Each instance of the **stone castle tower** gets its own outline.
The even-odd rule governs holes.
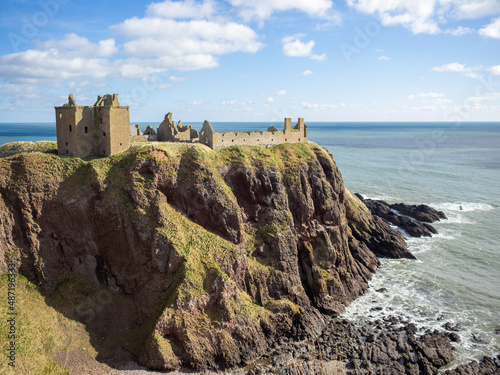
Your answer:
[[[130,146],[130,131],[129,106],[120,106],[118,99],[118,94],[98,96],[96,103],[92,106],[78,106],[71,93],[67,103],[60,107],[55,106],[58,150],[59,155],[82,157],[91,156],[108,156],[128,150]]]

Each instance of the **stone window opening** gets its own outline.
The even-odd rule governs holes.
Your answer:
[[[59,112],[59,118],[62,118],[62,112]]]
[[[88,132],[88,128],[89,127],[85,126],[84,131],[85,134],[89,133]]]
[[[66,146],[68,146],[68,142],[66,142]]]
[[[106,134],[107,133],[103,132],[103,137],[107,136],[106,135]]]
[[[120,146],[122,146],[122,143],[120,143]]]
[[[69,131],[72,132],[72,125],[69,125]]]

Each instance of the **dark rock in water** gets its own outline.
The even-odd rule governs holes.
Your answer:
[[[402,229],[412,237],[430,236],[438,231],[429,223],[446,217],[442,212],[425,205],[407,205],[403,203],[393,204],[389,204],[382,200],[364,199],[361,195],[356,193],[356,196],[363,201],[370,210],[372,214],[380,217],[392,224]]]
[[[387,292],[388,289],[386,288],[380,288],[375,290],[377,291],[375,292],[382,293]]]
[[[467,364],[461,365],[451,370],[447,370],[443,375],[474,375],[478,374],[485,375],[496,375],[500,374],[500,355],[495,358],[488,357],[484,357],[482,361],[479,362],[473,361]]]
[[[442,219],[447,219],[446,215],[441,211],[436,210],[429,206],[421,204],[419,205],[409,205],[402,203],[397,203],[395,204],[391,204],[390,207],[405,215],[410,216],[415,219],[422,222],[431,223],[438,221]]]
[[[472,334],[472,341],[477,343],[486,344],[487,344],[487,341],[483,338],[481,334]]]
[[[454,332],[450,332],[452,333],[448,333],[447,335],[453,343],[454,342],[460,342],[461,340],[459,335]]]
[[[449,331],[453,331],[456,332],[461,331],[462,328],[460,324],[457,324],[453,325],[449,322],[448,322],[443,325],[443,328]]]

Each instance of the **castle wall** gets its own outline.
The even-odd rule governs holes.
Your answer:
[[[131,143],[136,142],[145,142],[158,141],[158,136],[156,135],[135,135],[130,137],[130,141]]]
[[[256,131],[234,132],[229,132],[217,133],[212,130],[211,137],[208,131],[206,136],[202,139],[200,134],[200,142],[204,143],[215,150],[236,145],[254,145],[268,147],[283,143],[290,143],[303,142],[307,141],[307,126],[303,123],[303,119],[300,118],[295,128],[291,129],[291,121],[288,117],[285,122],[283,131]]]
[[[56,124],[58,153],[58,155],[74,156],[74,151],[76,148],[76,144],[77,144],[75,136],[76,128],[75,126],[76,122],[76,107],[56,107]]]
[[[129,107],[121,106],[119,107],[109,107],[109,135],[110,133],[109,141],[110,153],[107,155],[110,155],[122,152],[128,150],[130,146],[129,117]]]

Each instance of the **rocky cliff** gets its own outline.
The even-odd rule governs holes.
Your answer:
[[[322,330],[324,323],[323,314],[338,315],[344,307],[366,290],[368,281],[378,265],[377,256],[414,258],[407,250],[403,236],[381,219],[372,215],[362,202],[344,187],[342,176],[330,154],[314,143],[278,145],[270,149],[242,146],[214,151],[202,145],[168,144],[151,145],[111,157],[86,161],[37,152],[17,154],[0,160],[0,271],[6,272],[6,254],[15,257],[19,271],[42,288],[47,298],[57,292],[73,304],[64,306],[64,314],[75,320],[83,320],[102,360],[130,353],[149,368],[167,370],[182,366],[217,369],[247,363],[262,353],[280,336],[300,338]],[[91,300],[98,292],[106,291],[107,301],[86,310],[69,292],[77,291]],[[73,286],[76,279],[90,284],[84,291]],[[89,319],[89,311],[99,311]]]

